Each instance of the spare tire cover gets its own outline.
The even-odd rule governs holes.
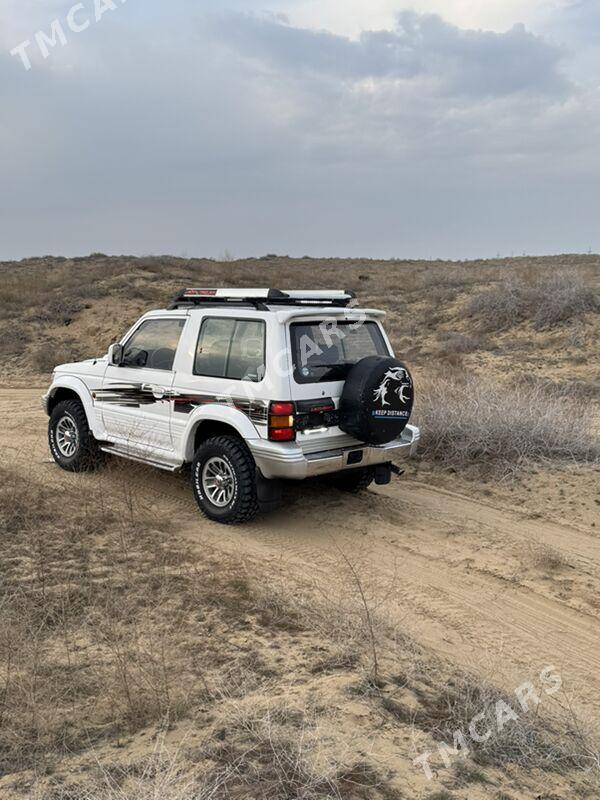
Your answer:
[[[409,420],[413,405],[414,397],[413,381],[409,372],[404,364],[395,358],[379,356],[370,356],[363,359],[353,366],[346,380],[340,403],[340,429],[363,442],[371,444],[385,444],[399,437]]]

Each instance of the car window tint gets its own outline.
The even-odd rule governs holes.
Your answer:
[[[379,330],[375,324],[364,324],[353,329],[348,329],[349,334],[342,339],[340,343],[344,360],[348,362],[357,362],[367,355],[387,355],[387,349],[382,342]]]
[[[202,325],[195,358],[195,374],[214,377],[224,377],[233,333],[236,324],[234,319],[225,319],[211,318],[204,321]]]
[[[154,319],[143,322],[125,345],[122,365],[126,366],[171,371],[182,331],[185,324],[185,319]]]
[[[195,359],[194,373],[200,376],[217,377],[258,382],[264,377],[265,324],[261,321],[239,320],[232,318],[208,318],[202,323]]]
[[[330,381],[345,380],[352,366],[363,358],[372,355],[389,355],[388,349],[377,323],[369,321],[360,324],[345,322],[337,322],[333,325],[325,321],[321,323],[292,323],[291,328],[292,347],[295,371],[295,380],[299,383],[314,383]]]
[[[264,362],[264,323],[257,321],[238,320],[232,340],[227,371],[228,378],[258,382],[263,378],[265,369]]]

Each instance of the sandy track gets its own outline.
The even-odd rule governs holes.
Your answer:
[[[342,552],[355,562],[371,592],[379,593],[404,628],[456,662],[509,683],[535,676],[544,665],[552,664],[561,670],[565,683],[576,691],[578,700],[596,704],[600,695],[600,616],[594,603],[600,591],[600,538],[590,530],[575,527],[562,520],[533,519],[526,511],[412,481],[401,481],[354,498],[315,485],[292,486],[285,511],[262,517],[249,526],[233,529],[208,523],[197,512],[185,479],[128,462],[123,469],[116,467],[82,480],[105,482],[112,491],[122,485],[124,475],[142,505],[170,510],[179,533],[198,548],[209,537],[211,544],[270,563],[278,577],[307,577],[334,593],[349,579],[343,568]],[[27,464],[50,481],[65,481],[69,479],[48,461],[45,439],[46,420],[39,404],[40,388],[0,389],[0,414],[3,422],[0,444],[3,461]],[[550,576],[538,573],[528,565],[527,554],[532,542],[550,546],[566,556],[568,568]]]

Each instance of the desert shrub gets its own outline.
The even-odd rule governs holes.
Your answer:
[[[79,300],[72,295],[66,296],[69,292],[65,291],[65,296],[58,296],[52,299],[40,303],[33,315],[34,320],[55,325],[62,325],[66,326],[70,325],[74,318],[81,310],[83,306]]]
[[[26,349],[32,335],[30,330],[29,332],[24,325],[8,320],[5,324],[0,326],[0,358],[10,358],[22,355]]]
[[[0,467],[0,530],[3,536],[9,536],[20,532],[26,525],[30,524],[32,516],[32,506],[35,510],[35,516],[36,524],[42,524],[48,517],[48,511],[44,502],[47,498],[44,488],[35,485],[29,480],[25,479],[15,471]]]
[[[289,580],[271,578],[269,582],[256,583],[252,590],[255,611],[263,622],[272,626],[290,630],[307,629],[318,632],[323,640],[333,645],[311,668],[316,672],[339,668],[344,665],[350,668],[363,664],[367,670],[377,672],[377,654],[391,640],[402,643],[407,652],[415,646],[410,637],[396,627],[389,614],[375,598],[382,585],[380,574],[363,574],[340,550],[340,568],[344,575],[344,590],[323,596],[310,582],[295,585],[294,593],[289,591]]]
[[[73,362],[79,360],[79,352],[75,345],[60,344],[50,341],[46,341],[34,348],[31,359],[33,365],[39,372],[46,373],[51,373],[55,367],[59,365]]]
[[[226,701],[219,714],[220,736],[206,752],[217,766],[211,777],[213,783],[220,783],[224,790],[222,797],[241,796],[251,797],[257,800],[287,800],[294,797],[309,800],[324,798],[341,798],[362,787],[378,786],[385,781],[369,763],[354,760],[348,741],[341,744],[321,727],[319,715],[314,708],[277,701],[270,701],[263,697],[248,697],[240,702]]]
[[[549,393],[537,385],[506,385],[472,375],[436,375],[425,381],[421,389],[421,399],[417,414],[422,430],[422,451],[425,456],[456,468],[464,468],[475,464],[492,465],[507,474],[528,460],[569,460],[579,462],[597,461],[600,456],[600,443],[594,426],[593,411],[585,400],[569,399]]]
[[[535,568],[540,570],[545,573],[552,573],[563,569],[569,566],[569,562],[565,555],[555,548],[545,543],[533,541],[529,543],[528,551],[525,556],[524,560],[526,564],[529,563]]]
[[[600,308],[600,304],[594,290],[586,284],[581,274],[573,270],[559,272],[540,278],[530,284],[521,279],[512,277],[494,287],[475,296],[468,305],[468,312],[481,320],[482,327],[486,330],[505,330],[525,320],[530,320],[536,329],[551,327],[565,321],[580,317],[589,312],[597,312]]]
[[[35,793],[34,800],[183,800],[230,800],[235,797],[257,800],[335,800],[381,796],[389,800],[400,800],[400,796],[369,762],[337,746],[318,728],[318,721],[312,710],[283,705],[269,704],[259,698],[250,698],[233,710],[227,706],[217,719],[217,734],[202,747],[192,750],[167,748],[161,738],[152,755],[125,766],[114,764],[98,766],[95,779],[65,786],[43,793]],[[381,795],[367,794],[367,790],[380,787]]]
[[[561,687],[555,687],[552,693],[546,690],[541,679],[531,681],[529,700],[521,704],[519,698],[528,698],[522,693],[505,691],[489,680],[461,668],[452,667],[429,657],[425,661],[416,659],[410,677],[401,675],[392,681],[401,687],[400,691],[387,687],[371,689],[371,697],[378,701],[390,719],[402,725],[411,725],[417,740],[420,731],[428,740],[421,750],[429,753],[432,768],[447,766],[452,758],[461,783],[483,781],[487,776],[474,766],[505,769],[515,766],[525,770],[539,769],[544,772],[577,775],[589,786],[595,789],[589,795],[594,796],[600,786],[600,732],[593,716],[573,707],[569,694]],[[499,713],[506,714],[503,724],[499,724]],[[481,737],[473,736],[472,723]]]
[[[600,308],[600,303],[596,294],[592,288],[586,284],[581,275],[574,271],[567,271],[554,274],[547,280],[538,282],[534,288],[538,296],[537,301],[537,307],[533,319],[535,327],[539,329],[553,326],[559,323],[579,317],[588,312],[598,312]]]
[[[596,383],[579,380],[570,380],[566,383],[549,379],[530,372],[525,372],[516,376],[517,386],[524,387],[526,391],[531,390],[539,391],[543,393],[558,399],[577,400],[595,400],[600,398],[600,386]]]
[[[525,712],[521,709],[515,697],[461,669],[454,673],[446,684],[422,688],[418,692],[422,710],[415,720],[437,740],[452,743],[455,731],[460,731],[467,735],[471,722],[479,713],[484,715],[480,725],[483,730],[488,724],[492,734],[486,741],[478,742],[469,737],[468,745],[476,764],[500,767],[512,764],[526,768],[565,772],[572,769],[598,770],[598,745],[594,730],[580,721],[568,704],[548,705],[540,714],[536,706]],[[503,728],[494,727],[498,704],[504,704],[517,713],[517,719],[509,722]]]
[[[455,333],[449,333],[444,336],[440,351],[441,355],[456,355],[472,353],[486,348],[486,342],[481,336]]]
[[[160,655],[165,635],[139,603],[144,598],[160,603],[159,564],[151,566],[157,556],[151,531],[144,532],[124,514],[124,508],[110,507],[88,488],[69,503],[66,492],[56,490],[12,468],[2,467],[0,471],[0,510],[2,579],[0,583],[0,680],[3,690],[0,700],[0,770],[7,772],[45,763],[57,751],[76,750],[109,729],[134,729],[165,712],[170,705],[165,657]],[[137,578],[131,554],[140,535],[154,553],[146,562],[147,576]],[[92,716],[83,712],[93,696],[97,698]],[[128,624],[135,626],[128,639],[121,636]],[[97,537],[105,537],[101,547]],[[154,601],[153,589],[159,592]]]

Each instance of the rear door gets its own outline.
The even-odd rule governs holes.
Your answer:
[[[352,366],[365,357],[374,355],[391,356],[391,349],[380,325],[374,320],[342,320],[322,319],[291,321],[289,325],[289,344],[293,362],[292,392],[297,408],[296,423],[298,431],[297,440],[305,453],[315,452],[360,444],[357,440],[340,430],[338,423],[338,409],[346,378]]]
[[[105,373],[102,389],[96,396],[96,403],[101,407],[104,424],[111,441],[125,447],[129,451],[149,457],[168,457],[173,451],[170,427],[172,384],[174,378],[173,365],[178,344],[186,322],[186,316],[177,317],[173,316],[145,318],[124,343],[124,358],[121,366],[109,365]]]

